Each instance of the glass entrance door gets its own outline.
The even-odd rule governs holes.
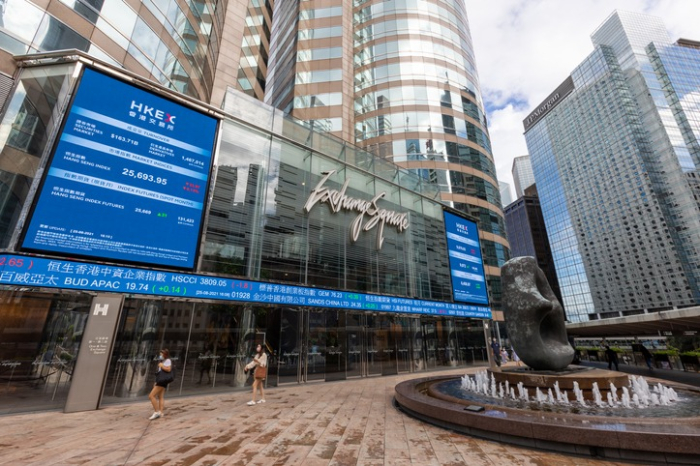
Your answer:
[[[347,313],[343,310],[329,310],[326,314],[325,353],[325,381],[339,380],[343,380],[347,378],[348,345],[347,344]]]
[[[348,378],[365,376],[366,371],[366,354],[365,350],[366,346],[365,340],[366,336],[365,321],[365,316],[355,313],[346,313],[346,324],[345,331],[346,335],[347,361],[346,377]]]
[[[330,337],[336,337],[337,332],[327,332],[326,321],[327,316],[325,310],[293,309],[282,309],[281,316],[278,369],[278,383],[298,383],[316,380],[322,380],[326,379],[327,349],[327,343]],[[333,356],[337,358],[337,349],[333,347]],[[341,363],[334,359],[335,368]],[[328,319],[334,322],[333,318]]]
[[[304,340],[304,311],[295,309],[281,309],[280,327],[279,356],[277,361],[278,365],[278,383],[298,383],[302,381],[302,361],[305,357]]]
[[[302,360],[304,361],[303,374],[303,381],[324,380],[326,373],[326,341],[327,337],[326,320],[326,313],[322,310],[315,310],[301,310],[304,315],[305,331],[307,336],[306,343],[303,347],[306,351],[306,357]]]

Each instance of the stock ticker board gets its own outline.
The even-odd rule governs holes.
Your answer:
[[[327,308],[336,308],[383,312],[482,318],[491,318],[490,308],[486,306],[471,305],[342,291],[226,278],[213,276],[146,269],[16,255],[0,255],[0,285],[11,285],[30,288],[54,288],[171,297],[175,297]]]

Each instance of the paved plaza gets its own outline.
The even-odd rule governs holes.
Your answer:
[[[392,405],[394,387],[398,382],[418,376],[414,374],[270,388],[266,393],[267,402],[250,407],[245,404],[250,399],[248,391],[168,400],[164,418],[148,421],[152,411],[148,401],[112,406],[97,411],[69,414],[50,412],[0,417],[0,465],[179,465],[294,465],[315,466],[338,465],[583,465],[608,465],[621,464],[527,449],[469,437],[441,429],[406,416]],[[463,374],[465,369],[439,373]],[[481,368],[466,369],[472,372]]]

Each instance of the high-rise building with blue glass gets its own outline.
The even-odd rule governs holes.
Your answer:
[[[697,305],[700,300],[700,210],[698,203],[698,177],[700,171],[700,50],[696,42],[685,40],[672,41],[661,19],[642,14],[616,11],[592,35],[594,50],[524,121],[525,134],[568,319],[573,322],[639,314]]]

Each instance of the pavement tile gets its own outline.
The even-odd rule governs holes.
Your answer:
[[[614,464],[608,462],[539,451],[474,438],[445,430],[406,416],[393,406],[394,386],[400,381],[426,375],[407,374],[327,383],[323,382],[277,387],[266,390],[266,403],[250,407],[245,404],[250,398],[249,390],[166,400],[165,417],[154,421],[147,420],[152,411],[147,400],[105,407],[97,411],[68,414],[53,412],[0,416],[0,465],[24,466],[73,465],[100,466],[204,466],[297,465],[304,466],[437,465],[532,465],[593,466]],[[462,375],[467,369],[445,372]]]

